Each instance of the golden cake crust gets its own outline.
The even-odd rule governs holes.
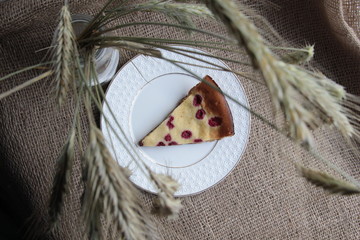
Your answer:
[[[230,109],[226,100],[219,87],[216,83],[211,77],[207,75],[203,78],[204,82],[199,83],[195,87],[190,90],[189,94],[200,94],[203,98],[208,100],[202,102],[202,106],[208,112],[214,116],[221,116],[222,120],[222,124],[220,125],[220,129],[216,137],[221,138],[234,135],[234,128],[232,115]]]

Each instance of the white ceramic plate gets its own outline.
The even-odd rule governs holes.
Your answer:
[[[156,193],[155,188],[141,169],[131,157],[138,155],[150,169],[157,173],[169,174],[181,184],[180,189],[176,192],[176,196],[182,196],[200,193],[224,179],[238,163],[246,147],[250,130],[250,113],[229,99],[228,101],[233,117],[235,129],[235,135],[218,141],[196,144],[161,147],[140,147],[137,143],[164,119],[187,93],[194,86],[198,83],[197,79],[182,69],[166,61],[143,55],[139,55],[122,67],[108,88],[106,95],[106,99],[113,112],[114,118],[108,106],[104,102],[104,113],[101,118],[101,127],[113,155],[121,166],[127,166],[132,170],[133,174],[130,179],[139,187],[147,191]],[[209,74],[225,93],[229,94],[243,104],[249,106],[244,90],[236,76],[232,73],[186,65],[182,65],[201,78]],[[206,65],[201,62],[181,55],[162,50],[163,56],[169,59],[195,64]],[[227,67],[224,63],[216,59],[197,55],[196,57]],[[112,132],[106,123],[106,117],[117,132]],[[203,52],[192,48],[178,47],[194,51]],[[117,121],[121,125],[121,130],[117,125]]]

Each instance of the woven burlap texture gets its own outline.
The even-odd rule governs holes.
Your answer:
[[[161,239],[358,239],[360,235],[359,197],[330,195],[306,182],[299,176],[290,160],[296,160],[323,170],[327,169],[281,137],[253,116],[250,138],[247,149],[240,162],[231,174],[218,185],[198,195],[183,198],[184,207],[178,220],[173,221],[152,217]],[[51,82],[41,82],[0,101],[0,177],[7,208],[13,213],[13,219],[22,224],[31,214],[46,227],[47,219],[47,203],[54,174],[55,160],[65,140],[73,111],[70,103],[58,112],[51,96]],[[286,40],[297,45],[315,44],[315,65],[336,81],[344,85],[350,93],[360,94],[359,78],[360,74],[360,19],[359,15],[360,3],[356,0],[315,0],[311,1],[295,0],[271,0],[272,4],[252,4],[262,15],[266,17]],[[45,52],[40,50],[50,45],[59,10],[63,1],[49,0],[11,0],[0,3],[0,76],[23,67],[38,63],[44,56]],[[79,226],[80,200],[83,187],[80,177],[80,159],[76,160],[72,185],[58,231],[47,235],[45,239],[82,239],[83,235]],[[347,149],[343,140],[336,131],[324,128],[315,131],[318,148],[322,155],[335,163],[360,180],[360,162]],[[272,118],[273,114],[267,89],[241,78],[252,108],[266,117]],[[149,36],[180,36],[184,33],[160,27],[139,27],[126,29],[126,34]],[[106,1],[80,1],[70,1],[71,12],[93,15]],[[22,74],[0,83],[1,93],[36,75],[37,71]],[[154,14],[136,14],[119,21],[136,21],[143,20],[160,21],[164,17]],[[147,211],[150,209],[153,196],[142,192],[141,197]],[[216,32],[223,32],[219,27],[200,22],[200,26]],[[127,61],[132,56],[125,54],[120,64]],[[83,122],[85,134],[87,123],[84,117]]]

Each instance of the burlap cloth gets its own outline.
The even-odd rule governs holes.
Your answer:
[[[253,117],[250,140],[245,154],[236,168],[224,181],[203,193],[183,199],[184,209],[176,222],[153,217],[161,239],[360,239],[360,205],[358,196],[345,197],[329,194],[309,184],[297,175],[293,164],[287,159],[294,159],[321,169],[326,168],[289,143],[282,141],[277,133],[269,128]],[[41,82],[0,101],[0,190],[1,208],[9,214],[8,221],[19,227],[23,225],[26,218],[33,214],[45,227],[47,223],[46,205],[54,173],[54,163],[66,136],[73,108],[68,106],[58,111],[50,97],[51,83]],[[348,92],[360,94],[360,19],[359,14],[360,4],[358,0],[271,0],[278,5],[252,3],[275,27],[286,40],[296,44],[315,44],[316,53],[315,58],[316,66],[336,81],[346,86]],[[37,50],[49,46],[59,10],[63,1],[49,0],[11,0],[0,3],[0,76],[40,61],[46,52]],[[319,151],[327,158],[340,166],[360,180],[360,162],[348,151],[341,138],[335,131],[324,128],[315,132]],[[66,200],[65,212],[62,218],[59,231],[45,238],[50,239],[82,239],[78,218],[80,207],[79,197],[83,187],[79,175],[81,170],[77,159],[70,196]],[[251,106],[266,117],[272,118],[272,110],[266,88],[242,79]],[[70,2],[72,13],[94,14],[105,1],[90,1],[81,0]],[[182,35],[168,29],[143,27],[127,29],[127,34],[150,36],[158,35],[163,36]],[[0,84],[2,92],[36,75],[35,71],[14,77]],[[163,19],[161,15],[134,14],[121,21],[146,20],[157,21]],[[153,196],[144,192],[140,197],[149,211]],[[220,31],[218,27],[200,21],[201,26],[216,31]],[[125,54],[122,64],[132,56]]]

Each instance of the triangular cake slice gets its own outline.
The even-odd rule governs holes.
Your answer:
[[[139,142],[139,146],[163,146],[187,144],[198,143],[222,139],[222,138],[234,135],[234,129],[232,116],[226,100],[223,94],[207,84],[208,83],[201,82],[191,89],[186,97],[181,102],[168,116],[165,120]],[[212,85],[220,88],[211,77],[207,76],[203,79]]]

